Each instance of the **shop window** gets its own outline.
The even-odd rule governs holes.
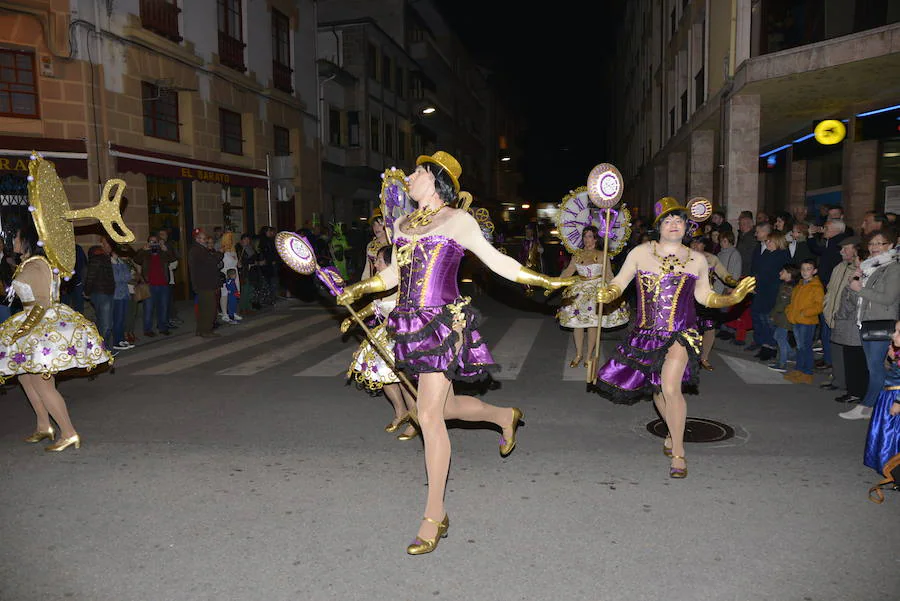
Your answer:
[[[348,127],[348,145],[351,147],[360,147],[360,130],[359,111],[348,111],[347,115]]]
[[[289,94],[293,92],[292,81],[290,42],[290,23],[288,17],[282,13],[272,9],[272,36],[273,58],[273,79],[274,87]]]
[[[232,154],[239,155],[243,154],[242,122],[241,115],[238,113],[224,109],[219,109],[220,121],[220,133],[221,151]]]
[[[339,110],[335,109],[329,109],[329,143],[333,146],[341,146],[341,115]]]
[[[0,117],[39,118],[39,106],[36,86],[35,65],[34,53],[7,49],[0,49]]]
[[[243,40],[242,0],[218,0],[218,41],[219,59],[222,64],[242,72],[246,71],[244,59],[244,49],[246,45]]]
[[[179,130],[178,95],[176,91],[163,89],[153,84],[146,82],[142,82],[142,99],[144,135],[179,142]]]
[[[286,128],[278,126],[274,126],[274,152],[275,156],[288,156],[291,154],[290,147],[290,131]]]
[[[370,149],[375,152],[380,152],[380,139],[379,135],[380,131],[380,120],[376,117],[372,116],[370,119]]]
[[[140,15],[142,27],[177,43],[182,40],[179,31],[178,16],[181,10],[177,5],[176,0],[140,0]]]

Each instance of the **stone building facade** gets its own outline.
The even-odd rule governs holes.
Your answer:
[[[240,233],[269,225],[290,229],[321,208],[315,62],[315,9],[313,1],[267,0],[122,0],[112,3],[88,0],[36,0],[0,5],[0,193],[7,213],[15,213],[22,197],[23,173],[21,159],[34,149],[56,162],[73,207],[95,204],[104,180],[117,177],[127,181],[125,219],[141,243],[152,230],[171,228],[182,247],[188,244],[191,229],[222,226]],[[82,244],[96,243],[96,228],[77,228]],[[179,269],[181,295],[187,294],[187,269]]]

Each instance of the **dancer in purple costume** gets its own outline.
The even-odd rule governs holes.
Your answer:
[[[623,290],[635,277],[637,288],[636,316],[632,329],[624,342],[617,347],[612,357],[598,370],[596,387],[599,393],[616,403],[632,404],[651,395],[668,428],[669,434],[664,443],[664,453],[671,457],[670,478],[684,478],[687,474],[683,442],[687,408],[682,389],[697,387],[701,340],[698,329],[695,302],[710,308],[728,307],[739,302],[755,288],[755,278],[744,278],[729,295],[714,294],[709,283],[709,266],[703,253],[693,252],[682,244],[687,224],[687,210],[673,198],[665,197],[656,203],[654,224],[659,230],[659,241],[644,242],[629,253],[621,270],[611,283],[598,292],[598,300],[605,304],[621,296]]]
[[[353,302],[363,295],[399,286],[398,303],[386,321],[388,333],[395,339],[395,366],[408,374],[418,376],[417,418],[424,442],[428,490],[424,516],[416,538],[406,549],[411,556],[430,553],[447,533],[449,522],[444,506],[444,496],[450,461],[451,448],[445,420],[452,419],[493,423],[501,427],[500,454],[507,456],[516,445],[516,429],[523,415],[520,409],[489,405],[473,397],[454,395],[451,381],[481,379],[497,367],[478,330],[479,314],[472,308],[469,297],[461,297],[457,285],[458,268],[465,252],[469,250],[495,273],[518,283],[552,289],[571,285],[576,278],[553,278],[530,270],[492,246],[485,238],[475,218],[463,210],[450,207],[459,195],[460,164],[448,153],[440,151],[431,156],[419,156],[415,173],[409,176],[409,196],[419,204],[416,210],[394,222],[395,258],[390,266],[372,278],[349,286],[336,300],[341,304]]]

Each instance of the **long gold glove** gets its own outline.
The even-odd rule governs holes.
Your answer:
[[[357,316],[362,320],[369,318],[375,314],[375,302],[367,304],[367,306],[357,312]],[[341,333],[345,333],[356,323],[357,323],[355,319],[348,317],[341,322],[340,329]]]
[[[386,287],[384,282],[380,276],[376,274],[375,276],[351,285],[345,287],[344,292],[336,297],[337,304],[350,304],[367,294],[384,291]]]
[[[742,279],[736,286],[732,293],[727,295],[723,295],[712,292],[710,292],[704,304],[710,308],[720,308],[732,306],[740,302],[750,293],[755,291],[756,277],[748,277]]]
[[[542,287],[548,290],[554,290],[565,287],[570,286],[576,282],[577,278],[573,276],[564,278],[560,277],[553,277],[542,274],[522,266],[516,276],[516,282],[530,286]]]
[[[736,288],[739,283],[736,279],[729,275],[727,275],[727,276],[723,278],[723,283],[727,286],[731,288]]]
[[[617,284],[611,284],[598,289],[597,297],[598,303],[606,304],[610,303],[618,298],[622,295],[622,290]]]
[[[31,308],[25,319],[13,334],[12,339],[14,341],[28,334],[40,321],[46,312],[46,308],[45,308],[39,304],[35,303]]]

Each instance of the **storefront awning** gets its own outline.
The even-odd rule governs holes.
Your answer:
[[[60,177],[64,178],[74,176],[87,179],[87,158],[86,145],[83,140],[78,140],[32,137],[18,136],[0,136],[0,174],[27,175],[29,159],[32,152],[37,151],[45,158],[53,162]]]
[[[187,179],[232,186],[268,188],[269,178],[265,171],[203,161],[181,156],[143,150],[110,143],[109,150],[111,156],[116,157],[117,171],[138,173],[178,179]]]

